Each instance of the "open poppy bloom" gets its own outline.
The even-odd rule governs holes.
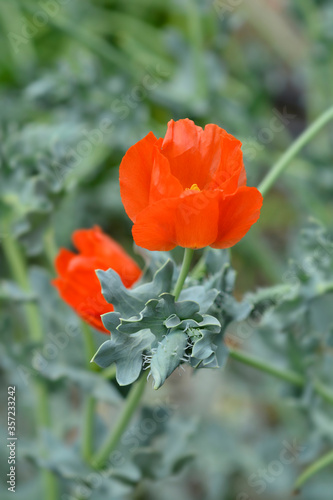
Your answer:
[[[55,262],[55,266],[59,276],[52,283],[58,290],[63,300],[68,304],[87,322],[104,333],[109,333],[104,327],[100,317],[102,314],[113,311],[113,306],[106,302],[101,292],[101,286],[96,274],[95,269],[107,270],[111,268],[118,273],[124,285],[129,288],[141,277],[141,270],[129,255],[125,252],[121,246],[103,232],[96,226],[91,229],[85,229],[74,231],[72,239],[75,246],[80,252],[77,254],[66,249],[60,250]]]
[[[188,118],[177,121],[170,120],[164,139],[158,138],[151,132],[128,150],[120,165],[120,187],[123,204],[128,215],[134,223],[133,236],[137,245],[152,250],[170,250],[176,246],[195,249],[210,246],[214,248],[227,248],[236,244],[259,218],[263,198],[256,188],[246,186],[246,175],[241,152],[241,142],[216,125],[212,124],[207,125],[204,130]]]

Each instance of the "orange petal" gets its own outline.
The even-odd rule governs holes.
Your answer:
[[[150,206],[139,214],[133,227],[133,236],[137,245],[154,251],[159,250],[167,251],[178,245],[187,248],[201,248],[209,245],[214,242],[217,236],[218,218],[218,196],[221,194],[217,191],[205,192],[189,191],[179,198],[168,199],[162,200]]]
[[[84,267],[82,257],[87,255],[90,259],[87,264],[87,270],[93,271],[98,268],[104,270],[111,268],[115,270],[120,276],[125,286],[130,287],[134,282],[138,280],[141,274],[141,270],[136,263],[124,250],[119,244],[110,237],[102,232],[98,225],[91,229],[76,230],[73,234],[73,241],[75,245],[81,253],[80,262],[79,266]]]
[[[219,188],[223,190],[225,194],[231,194],[235,192],[237,188],[246,184],[246,174],[243,162],[243,157],[241,149],[242,143],[233,136],[222,129],[221,138],[221,156],[219,165],[214,174],[211,182],[209,186],[211,188]]]
[[[76,255],[76,254],[64,248],[61,248],[55,260],[55,266],[56,270],[59,275],[64,275],[67,271],[68,268],[71,261]]]
[[[119,174],[121,198],[127,214],[134,221],[138,213],[148,206],[151,180],[151,175],[153,164],[154,145],[158,141],[151,131],[147,136],[129,148],[120,165]]]
[[[211,179],[212,175],[218,167],[220,162],[221,150],[221,141],[220,137],[222,130],[220,127],[212,124],[206,126],[204,130],[200,127],[196,126],[193,121],[186,119],[174,122],[172,119],[168,124],[168,128],[161,149],[162,154],[169,160],[171,172],[180,182],[184,189],[189,188],[194,184],[198,185],[202,190]]]
[[[166,157],[162,155],[159,149],[155,146],[153,166],[151,177],[149,204],[154,203],[164,198],[173,198],[178,197],[182,194],[183,190],[182,186],[178,179],[171,174],[169,162]]]
[[[135,243],[139,246],[153,251],[157,250],[162,251],[167,251],[172,249],[177,245],[175,233],[176,208],[180,198],[168,198],[160,201],[151,205],[137,215],[136,221],[133,227],[132,232]]]
[[[68,279],[58,278],[52,281],[52,283],[58,290],[59,294],[64,301],[69,305],[86,321],[94,327],[103,332],[108,333],[103,324],[99,315],[113,311],[113,306],[107,303],[100,291],[101,290],[96,288],[96,283],[91,287],[87,295],[87,289],[81,288],[76,281],[74,275],[70,275]]]
[[[228,248],[234,245],[247,233],[250,228],[259,218],[263,199],[261,193],[254,187],[250,187],[242,186],[232,195],[220,198],[219,207],[218,235],[214,243],[210,245],[214,248]]]
[[[217,191],[204,191],[188,190],[181,199],[177,207],[176,216],[176,235],[177,245],[183,247],[196,249],[208,246],[216,240],[218,228],[218,199],[221,194]]]

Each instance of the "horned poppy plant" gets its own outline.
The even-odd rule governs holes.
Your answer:
[[[134,223],[132,232],[136,244],[150,250],[170,250],[176,246],[195,249],[210,246],[214,248],[227,248],[236,244],[259,218],[262,201],[262,196],[256,188],[246,186],[246,174],[242,157],[241,142],[221,128],[213,124],[207,125],[204,130],[188,118],[177,121],[170,121],[164,138],[157,139],[152,131],[128,150],[120,165],[120,187],[122,200],[127,214]]]
[[[68,304],[87,322],[104,333],[109,333],[104,327],[100,317],[104,313],[113,311],[113,306],[106,302],[101,292],[101,286],[95,272],[96,269],[106,270],[111,268],[118,273],[124,285],[129,289],[141,276],[140,269],[130,256],[125,252],[121,246],[103,232],[99,227],[95,226],[91,229],[78,230],[73,233],[72,240],[79,253],[77,254],[64,248],[60,250],[55,262],[56,271],[59,275],[53,282],[63,300]]]

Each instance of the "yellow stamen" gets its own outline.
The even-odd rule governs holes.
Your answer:
[[[186,188],[185,191],[191,190],[194,191],[200,191],[200,189],[197,184],[194,184],[190,187],[192,188]]]

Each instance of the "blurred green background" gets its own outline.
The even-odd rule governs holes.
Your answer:
[[[0,145],[1,177],[0,182],[1,242],[10,234],[20,245],[30,267],[33,293],[42,304],[44,331],[52,335],[65,331],[68,325],[80,325],[74,315],[59,299],[49,284],[54,256],[60,246],[70,247],[72,230],[97,224],[126,247],[133,256],[131,226],[121,204],[118,181],[118,165],[127,148],[152,130],[158,136],[164,136],[168,120],[188,117],[200,125],[215,123],[242,140],[249,185],[257,185],[293,140],[333,102],[333,3],[328,0],[171,0],[126,0],[0,0]],[[156,394],[147,390],[146,404],[172,400],[176,407],[174,431],[184,438],[184,449],[199,455],[181,474],[157,481],[148,478],[145,484],[120,494],[119,498],[219,500],[292,499],[292,483],[304,466],[329,449],[333,434],[331,405],[314,411],[310,393],[293,391],[287,384],[230,361],[222,372],[178,373]],[[333,227],[333,123],[324,128],[293,162],[265,199],[261,219],[232,251],[232,263],[237,271],[236,296],[240,299],[245,292],[284,281],[290,256],[298,255],[299,231],[311,216],[319,220],[331,232]],[[2,387],[15,382],[19,388],[19,428],[22,457],[16,499],[42,498],[37,462],[28,452],[35,434],[34,418],[31,411],[35,403],[17,367],[28,365],[39,350],[25,340],[25,320],[21,304],[28,297],[9,283],[10,273],[2,252],[0,265],[3,288],[1,292]],[[76,440],[83,396],[71,376],[66,382],[60,376],[48,386],[56,438],[71,444]],[[276,476],[270,475],[262,492],[248,480],[279,457],[285,441],[302,444],[304,450]],[[332,468],[315,477],[295,498],[332,500]],[[56,358],[66,365],[84,366],[83,341],[78,334]],[[332,295],[328,295],[315,313],[317,333],[332,334]],[[260,335],[254,333],[241,347],[263,353],[275,362],[284,356],[278,341],[267,355]],[[1,499],[10,499],[2,473]],[[63,480],[62,496],[71,491],[70,478]],[[2,470],[6,471],[6,450],[1,449]],[[101,420],[110,411],[101,404]],[[106,339],[96,332],[96,346]],[[182,254],[175,249],[176,260]],[[162,448],[173,449],[161,442]]]

